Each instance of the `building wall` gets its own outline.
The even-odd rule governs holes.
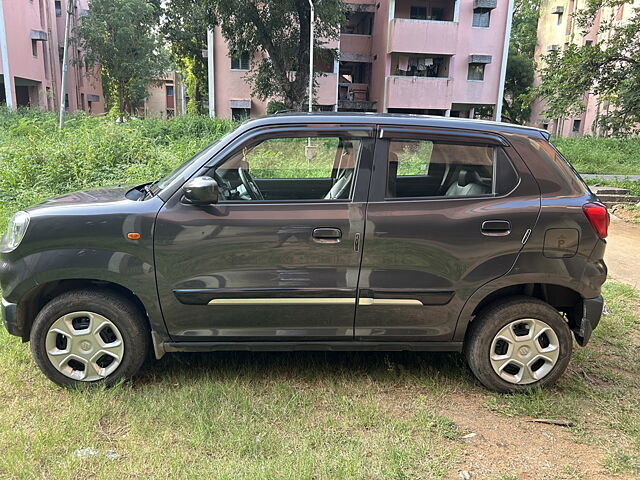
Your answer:
[[[318,84],[314,102],[323,109],[362,109],[383,112],[396,109],[425,113],[433,110],[447,115],[452,112],[466,116],[473,116],[474,108],[480,106],[495,107],[498,95],[509,0],[497,0],[496,8],[491,10],[491,19],[489,28],[472,27],[474,0],[360,0],[346,0],[350,9],[374,13],[371,35],[342,33],[338,42],[326,46],[339,49],[340,63],[336,72],[315,77]],[[265,114],[267,103],[251,96],[251,88],[246,79],[247,72],[232,71],[227,45],[219,28],[215,29],[215,103],[216,117],[231,118],[231,105],[249,104],[251,117]],[[448,78],[398,77],[391,74],[394,54],[419,54],[445,54],[450,57]],[[354,62],[370,72],[365,87],[366,92],[353,97],[364,102],[344,102],[337,97],[338,85],[345,80],[337,73],[345,62]],[[411,6],[424,6],[440,8],[456,14],[451,21],[409,19]],[[470,55],[490,56],[490,63],[486,64],[483,81],[467,80]]]
[[[56,16],[56,2],[52,0],[4,0],[3,5],[10,74],[14,100],[20,106],[24,105],[27,98],[29,106],[49,110],[58,110],[60,101],[61,72],[60,49],[63,47],[67,0],[60,0],[60,16]],[[80,109],[88,111],[91,100],[91,113],[99,114],[104,112],[104,101],[101,82],[98,70],[87,71],[75,63],[82,55],[74,45],[70,44],[67,78],[68,110],[73,111]],[[71,29],[75,26],[88,7],[88,0],[76,0]],[[46,36],[46,40],[36,40],[35,45],[35,57],[32,47],[32,31],[41,32]],[[0,90],[0,98],[4,101],[4,85]],[[0,62],[0,73],[4,82],[5,76]]]
[[[145,100],[143,110],[137,114],[147,117],[168,119],[178,115],[186,114],[185,107],[184,86],[178,72],[173,71],[167,73],[163,78],[159,79],[148,87],[148,96]],[[168,95],[171,90],[173,95]]]
[[[600,42],[606,42],[606,38],[602,38],[598,33],[601,19],[615,19],[621,24],[627,23],[633,14],[634,9],[640,7],[640,0],[635,0],[619,6],[601,8],[598,12],[593,26],[585,35],[572,19],[571,14],[587,5],[587,0],[542,0],[537,32],[537,43],[534,56],[538,68],[542,68],[544,64],[543,56],[547,54],[551,48],[566,49],[569,44],[584,45],[589,42],[595,45]],[[583,99],[585,106],[585,110],[582,114],[565,118],[548,118],[545,114],[545,102],[537,98],[532,107],[531,124],[548,130],[553,134],[566,137],[598,134],[597,119],[598,114],[609,108],[606,102],[602,101],[597,97],[586,92]],[[562,17],[558,20],[557,7],[563,7]],[[533,85],[539,85],[540,80],[537,74]]]

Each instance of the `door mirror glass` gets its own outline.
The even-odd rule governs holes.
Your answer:
[[[207,175],[189,180],[183,187],[184,200],[185,199],[187,203],[198,205],[205,205],[217,203],[219,199],[219,187],[217,181]]]

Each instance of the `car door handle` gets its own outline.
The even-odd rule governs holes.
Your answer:
[[[342,231],[338,228],[332,228],[323,227],[319,228],[314,228],[312,235],[313,239],[318,243],[338,243],[342,236]]]
[[[490,236],[505,236],[510,234],[511,230],[511,226],[509,221],[501,220],[489,220],[482,223],[481,231],[483,235]]]

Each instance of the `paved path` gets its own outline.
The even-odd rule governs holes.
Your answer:
[[[611,223],[607,240],[607,247],[605,251],[605,263],[607,264],[610,278],[630,284],[640,290],[640,224],[625,222],[612,214]]]
[[[591,179],[614,180],[623,180],[640,181],[640,175],[620,175],[598,174],[581,174],[582,179]]]

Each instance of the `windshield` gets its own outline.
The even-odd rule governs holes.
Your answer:
[[[186,173],[191,165],[203,159],[213,146],[218,144],[230,136],[232,132],[231,132],[210,144],[202,150],[187,160],[171,173],[161,179],[153,185],[153,192],[155,194],[164,189],[175,181],[182,178],[183,182],[187,180]]]

